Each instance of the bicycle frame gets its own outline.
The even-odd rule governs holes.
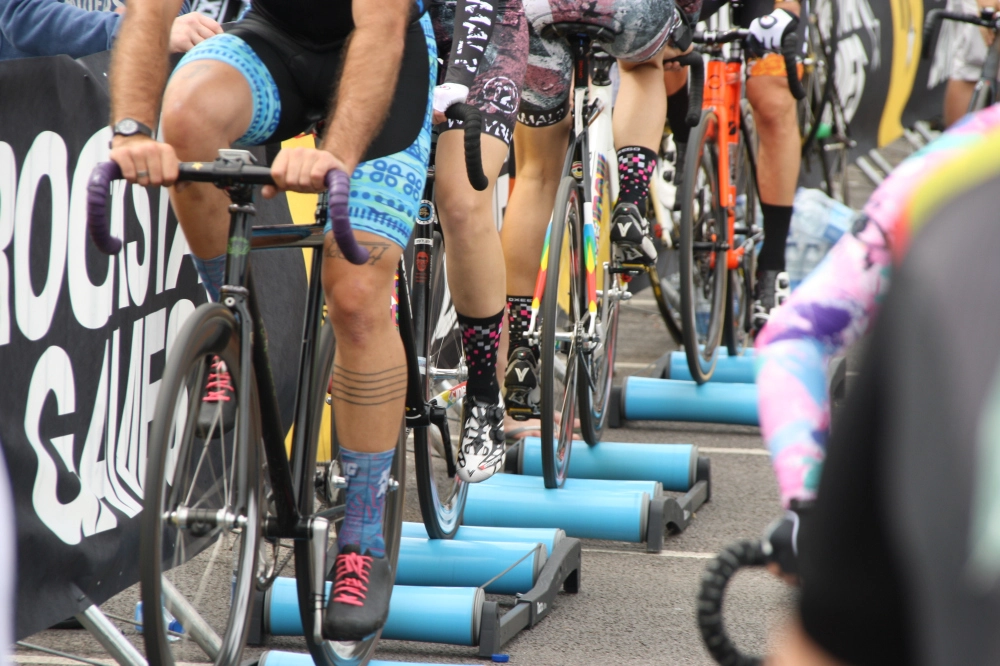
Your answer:
[[[726,134],[725,140],[717,141],[719,153],[717,162],[719,205],[726,211],[729,241],[726,245],[726,258],[729,270],[738,268],[745,252],[744,245],[734,249],[732,241],[735,237],[736,203],[736,180],[738,168],[735,162],[739,156],[739,143],[741,134],[740,101],[743,95],[742,48],[738,43],[732,43],[730,57],[723,57],[721,44],[709,47],[710,57],[706,70],[703,110],[713,112],[718,120],[717,128]]]
[[[573,35],[568,38],[574,56],[573,127],[561,177],[573,174],[582,185],[582,249],[586,276],[586,309],[589,315],[583,342],[586,350],[598,344],[604,329],[601,319],[608,316],[608,307],[598,316],[598,282],[602,294],[616,298],[621,280],[611,272],[609,264],[610,248],[600,243],[602,229],[609,229],[612,204],[617,198],[619,186],[616,152],[614,147],[611,116],[612,90],[609,72],[614,60],[605,52],[591,53],[591,39],[585,35]],[[541,336],[537,326],[537,315],[547,276],[552,225],[550,220],[545,237],[540,265],[531,303],[531,317],[528,334],[536,342]],[[571,265],[578,265],[575,256]]]

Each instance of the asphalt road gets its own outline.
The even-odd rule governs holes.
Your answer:
[[[551,614],[533,629],[521,633],[504,648],[512,665],[595,666],[636,664],[713,665],[703,646],[695,623],[695,601],[700,578],[708,559],[735,539],[757,537],[780,512],[776,485],[758,428],[688,423],[630,422],[622,429],[609,431],[605,438],[610,441],[696,444],[712,461],[712,500],[700,509],[686,532],[668,538],[661,554],[647,554],[642,544],[585,540],[579,594],[560,593]],[[765,651],[769,632],[781,624],[792,608],[794,591],[765,572],[740,573],[729,590],[724,612],[731,635],[741,648],[758,653]],[[630,375],[649,375],[657,358],[674,346],[647,290],[623,306],[615,381]],[[380,643],[376,658],[401,662],[482,663],[475,648],[385,640]],[[82,630],[47,630],[26,641],[104,661],[108,655],[92,637]],[[101,609],[111,615],[130,619],[138,594],[134,587],[107,602]],[[20,648],[14,658],[19,663],[73,663]],[[871,187],[856,174],[852,181],[852,205],[860,207]],[[305,650],[300,639],[270,639],[272,649]],[[127,622],[115,622],[141,650],[142,639]],[[412,490],[405,520],[420,520]],[[909,151],[904,148],[888,152],[894,163]],[[251,659],[261,651],[252,649],[245,655]]]

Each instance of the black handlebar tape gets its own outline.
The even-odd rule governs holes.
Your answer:
[[[234,183],[257,185],[275,185],[270,168],[266,167],[241,164],[236,166],[221,166],[212,162],[203,163],[195,162],[183,162],[178,165],[178,182]]]
[[[738,570],[747,567],[765,567],[766,559],[759,541],[743,540],[730,545],[709,563],[703,576],[698,600],[697,619],[705,646],[717,663],[729,666],[761,666],[762,662],[760,658],[741,654],[729,637],[725,629],[722,616],[723,599],[727,585]]]
[[[784,36],[782,40],[782,55],[784,59],[787,75],[788,84],[793,97],[797,100],[803,100],[806,96],[806,92],[802,85],[798,75],[797,58],[797,54],[799,47],[799,41],[798,36],[794,33],[789,33]]]
[[[112,161],[96,164],[87,185],[87,224],[92,240],[101,252],[110,255],[116,254],[122,249],[122,241],[111,235],[108,211],[108,203],[110,196],[109,186],[111,182],[122,178],[122,173],[118,164]]]
[[[932,9],[927,13],[923,27],[923,39],[921,53],[921,59],[926,60],[932,57],[935,51],[943,18],[943,10],[939,9]]]
[[[689,53],[678,57],[674,61],[689,67],[689,106],[686,121],[689,127],[695,127],[699,124],[702,113],[705,73],[704,62],[701,52],[694,50]]]
[[[464,127],[464,143],[467,172],[470,184],[478,191],[484,191],[490,184],[482,168],[480,135],[482,130],[482,120],[480,111],[474,106],[462,103],[451,105],[445,112],[445,116],[449,119],[462,122]]]

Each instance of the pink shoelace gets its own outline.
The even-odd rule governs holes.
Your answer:
[[[206,392],[203,398],[203,402],[211,402],[230,401],[233,388],[230,375],[225,364],[217,355],[213,360],[210,373],[206,385]]]
[[[352,552],[338,554],[335,564],[335,580],[332,593],[334,602],[344,603],[356,606],[363,606],[367,591],[367,586],[372,561],[371,557]]]

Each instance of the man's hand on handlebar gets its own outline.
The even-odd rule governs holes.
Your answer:
[[[683,50],[677,48],[669,41],[662,51],[663,59],[663,67],[664,71],[679,71],[685,66],[677,62],[669,62],[674,59],[692,52],[694,45],[692,44]]]
[[[111,159],[118,164],[122,171],[122,176],[130,182],[145,186],[172,186],[178,177],[178,159],[172,146],[141,135],[132,136],[115,136],[112,143]]]
[[[305,193],[318,193],[326,190],[325,178],[330,169],[338,169],[349,175],[354,171],[353,167],[345,163],[326,150],[302,147],[282,149],[276,157],[271,168],[273,178],[277,186],[265,186],[262,190],[263,196],[269,199],[286,190]]]

